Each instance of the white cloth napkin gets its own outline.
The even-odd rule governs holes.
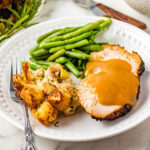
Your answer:
[[[149,18],[150,16],[150,0],[125,0],[130,6],[141,13],[142,13],[148,16]]]

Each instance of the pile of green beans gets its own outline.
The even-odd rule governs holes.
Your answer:
[[[91,23],[89,23],[83,26],[73,27],[68,27],[61,29],[56,29],[49,32],[37,38],[37,46],[30,50],[30,60],[34,63],[29,67],[33,70],[35,70],[40,67],[46,69],[47,69],[49,65],[58,64],[62,64],[63,67],[74,74],[77,78],[81,76],[81,71],[84,71],[86,67],[86,64],[92,56],[90,54],[91,51],[99,51],[103,48],[101,48],[102,43],[96,43],[95,41],[95,37],[99,32],[103,30],[110,25],[111,21],[112,20],[109,19],[105,20],[99,20],[95,22]]]

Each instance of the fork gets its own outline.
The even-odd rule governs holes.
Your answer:
[[[13,74],[21,74],[21,60],[17,58],[15,58],[11,60],[11,70],[10,85],[10,92],[11,98],[12,100],[21,104],[23,108],[25,116],[25,121],[24,134],[26,146],[25,144],[25,150],[37,150],[35,143],[35,135],[32,129],[29,118],[28,111],[28,107],[26,103],[20,98],[16,98],[15,95],[15,90],[13,86]]]

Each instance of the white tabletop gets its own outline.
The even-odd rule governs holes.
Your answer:
[[[36,141],[38,149],[41,150],[96,150],[150,150],[150,119],[148,119],[141,124],[133,129],[114,137],[103,140],[93,142],[75,143],[71,143],[55,141],[45,139],[38,137],[36,137]],[[38,21],[42,21],[50,19],[65,17],[81,16],[94,15],[93,13],[88,10],[85,10],[81,8],[76,5],[70,0],[48,0],[45,4],[40,15],[37,19]],[[18,129],[5,120],[4,118],[0,117],[0,150],[23,150],[24,148],[24,141],[23,132]],[[131,8],[122,0],[97,0],[122,12],[142,21],[146,23],[148,27],[148,31],[150,31],[150,19],[143,15],[137,12]]]

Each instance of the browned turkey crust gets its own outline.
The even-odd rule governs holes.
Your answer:
[[[122,47],[119,45],[106,45],[102,47],[103,51],[104,52],[93,52],[92,55],[92,60],[108,60],[104,58],[110,50],[111,51],[115,52],[118,56],[123,58],[120,59],[124,59],[124,58],[130,61],[132,58],[137,64],[136,68],[137,67],[136,71],[132,72],[136,74],[140,79],[140,77],[144,71],[145,70],[144,63],[141,58],[136,52],[132,52],[132,54],[128,52]],[[120,117],[125,115],[129,112],[130,112],[133,106],[131,104],[127,104],[123,106],[118,107],[120,108],[118,109],[117,107],[115,111],[109,113],[105,116],[97,117],[95,116],[91,113],[89,113],[94,119],[102,121],[103,120],[107,120],[109,121],[114,120]],[[77,91],[82,107],[83,105],[80,98],[82,93],[80,91],[81,88],[85,88],[84,86],[80,88],[81,84],[78,89]],[[140,92],[140,84],[138,90],[138,91],[136,95],[136,100],[138,100]],[[121,57],[123,56],[125,57]]]
[[[132,105],[128,104],[125,105],[121,108],[119,110],[115,111],[109,115],[103,118],[97,118],[92,116],[92,118],[97,120],[98,122],[98,120],[102,121],[105,120],[109,121],[114,120],[120,117],[124,116],[129,112],[131,111],[132,107]],[[140,87],[139,85],[137,96],[137,100],[138,100],[140,92]]]

